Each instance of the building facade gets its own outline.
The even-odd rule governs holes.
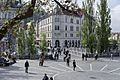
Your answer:
[[[57,47],[80,47],[80,39],[81,41],[80,29],[82,18],[80,14],[80,16],[73,13],[68,13],[67,11],[63,11],[62,9],[57,6],[52,12],[52,13],[47,14],[40,19],[37,23],[36,28],[36,38],[39,42],[41,39],[41,34],[44,33],[46,34],[46,38],[48,43],[48,46]]]
[[[116,40],[120,40],[120,32],[112,32],[111,37],[111,39]]]
[[[11,29],[12,30],[8,32],[5,36],[0,42],[0,52],[7,52],[5,51],[10,52],[14,52],[15,50],[16,44],[16,40],[14,36],[13,36],[11,32],[13,30]],[[14,3],[10,2],[9,4],[10,6],[8,10],[3,10],[3,12],[0,8],[0,28],[2,28],[3,23],[7,20],[9,20],[15,17],[16,15],[16,11],[19,6],[20,8],[20,4],[19,1],[17,1]],[[4,3],[8,0],[1,0],[0,3],[1,4],[6,4]]]

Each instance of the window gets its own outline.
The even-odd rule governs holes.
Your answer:
[[[73,26],[70,26],[70,31],[73,31]]]
[[[45,18],[45,26],[47,24],[47,20]]]
[[[67,37],[67,33],[65,33],[65,37]]]
[[[48,36],[49,38],[49,33]]]
[[[73,37],[73,34],[71,32],[70,37]]]
[[[56,17],[55,20],[55,22],[59,22],[59,18]]]
[[[50,16],[49,22],[52,22],[52,18]]]
[[[67,24],[65,27],[65,31],[67,31]]]
[[[48,24],[49,22],[49,17],[48,19]]]
[[[65,22],[67,23],[67,15],[65,18]]]
[[[76,37],[79,37],[79,34],[76,34]]]
[[[77,31],[79,31],[79,27],[77,25],[76,30]]]
[[[55,25],[55,30],[59,30],[59,25]]]
[[[79,20],[76,20],[76,23],[79,24]]]
[[[49,25],[48,27],[48,32],[49,30]]]
[[[51,32],[51,26],[50,24],[49,29]]]
[[[73,23],[73,19],[71,17],[70,23]]]

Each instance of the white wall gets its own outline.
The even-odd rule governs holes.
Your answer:
[[[47,39],[47,40],[51,40],[52,44],[52,46],[55,46],[55,40],[60,40],[60,46],[63,46],[65,40],[80,40],[80,37],[76,37],[76,35],[79,31],[76,31],[76,27],[79,26],[79,30],[80,30],[81,20],[81,19],[82,18],[73,16],[65,15],[53,15],[49,17],[44,19],[39,22],[39,27],[40,31],[39,29],[40,32],[39,33],[43,32],[46,33]],[[59,30],[55,30],[55,25],[59,25]],[[70,31],[70,26],[73,26],[74,30],[75,31]],[[55,22],[55,19],[56,17],[59,18],[59,22]],[[70,19],[73,18],[73,22],[75,23],[70,23]],[[79,24],[76,24],[76,20],[78,19],[79,20]],[[70,33],[73,33],[74,36],[72,37],[70,37]],[[67,31],[65,31],[65,26],[66,24],[68,28],[67,27]],[[67,35],[69,36],[65,37],[65,33],[69,34]],[[67,16],[67,24],[65,20],[65,19]],[[48,29],[48,25],[49,27],[49,32]],[[49,33],[49,38],[48,36]]]

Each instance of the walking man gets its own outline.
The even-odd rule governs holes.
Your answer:
[[[73,69],[75,72],[76,65],[76,61],[74,59],[73,61]]]
[[[27,60],[25,63],[25,72],[28,73],[29,62]]]
[[[83,53],[82,55],[82,61],[84,61],[84,59],[85,55]]]
[[[46,73],[45,74],[42,80],[49,80],[49,79]]]

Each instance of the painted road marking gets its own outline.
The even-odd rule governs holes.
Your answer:
[[[90,71],[92,71],[92,64],[90,64]]]
[[[51,66],[49,67],[57,70],[60,71],[65,72],[65,70],[58,68]]]
[[[120,68],[116,68],[116,69],[110,71],[110,73],[114,72],[118,70],[120,70]]]
[[[69,67],[65,66],[61,64],[57,64],[68,69],[73,71],[73,69]]]
[[[81,67],[77,65],[78,68],[82,71],[84,71]]]
[[[103,71],[108,65],[106,65],[99,71]]]

